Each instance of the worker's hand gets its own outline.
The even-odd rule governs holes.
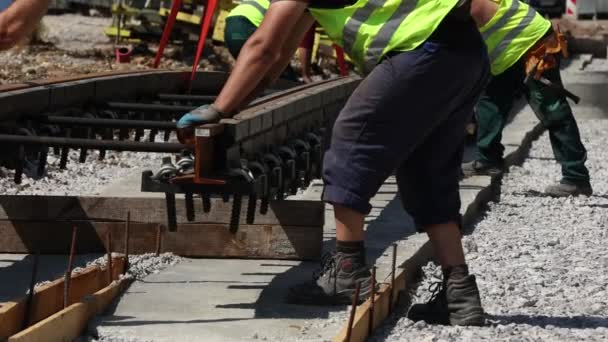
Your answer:
[[[210,123],[216,123],[227,116],[219,111],[212,105],[205,105],[195,109],[181,117],[177,124],[176,123],[177,128],[185,128],[190,127],[197,126]]]

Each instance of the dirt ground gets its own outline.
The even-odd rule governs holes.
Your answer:
[[[111,71],[142,70],[150,68],[158,47],[157,42],[151,41],[135,46],[131,62],[123,64],[116,64],[113,41],[105,35],[104,29],[111,24],[112,18],[86,16],[77,14],[45,15],[36,34],[9,51],[0,51],[0,85],[6,84],[66,77]],[[234,61],[226,48],[208,40],[199,65],[199,70],[214,71],[231,71]],[[164,57],[160,65],[160,69],[181,70],[190,70],[194,60],[195,47],[195,43],[185,46],[169,44],[164,53]],[[337,67],[334,61],[325,59],[319,63],[320,67],[315,68],[313,72],[318,75],[314,79],[334,77],[337,75]],[[299,73],[300,67],[297,58],[293,57],[292,66]]]
[[[131,63],[116,64],[113,43],[104,33],[104,28],[111,23],[111,18],[100,18],[71,14],[63,15],[49,15],[45,16],[37,34],[13,49],[6,51],[0,51],[0,84],[6,84],[64,77],[111,71],[134,70],[148,69],[155,56],[157,44],[153,41],[135,48]],[[207,44],[200,65],[200,70],[230,71],[233,63],[232,58],[224,47]],[[190,70],[193,60],[193,47],[169,46],[159,68],[175,70]]]

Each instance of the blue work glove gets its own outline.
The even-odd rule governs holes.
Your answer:
[[[197,126],[210,123],[216,123],[227,116],[219,111],[212,105],[203,105],[182,116],[176,125],[178,129]]]

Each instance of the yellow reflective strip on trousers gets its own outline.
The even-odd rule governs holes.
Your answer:
[[[482,36],[486,43],[491,64],[491,71],[494,76],[502,73],[514,64],[539,40],[544,36],[551,26],[551,23],[538,14],[535,10],[526,4],[516,0],[502,0],[499,9],[495,15],[487,24],[480,28]]]
[[[232,10],[227,17],[240,16],[244,16],[250,21],[257,27],[259,27],[261,23],[270,4],[269,0],[247,0],[242,2]]]

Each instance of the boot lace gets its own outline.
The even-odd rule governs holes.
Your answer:
[[[335,253],[328,252],[323,255],[321,259],[321,265],[319,269],[314,271],[313,272],[313,280],[315,281],[317,280],[329,271],[335,273],[336,269]]]
[[[428,290],[432,293],[430,299],[426,302],[430,305],[435,305],[440,299],[439,297],[444,290],[443,287],[443,281],[437,281],[432,283],[428,286]]]

